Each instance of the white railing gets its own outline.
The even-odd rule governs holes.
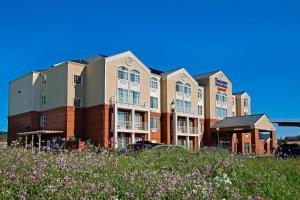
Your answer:
[[[140,122],[142,123],[135,123],[135,128],[134,126],[135,130],[139,130],[146,131],[148,130],[148,123],[144,122]]]
[[[177,126],[177,132],[180,133],[187,133],[187,127],[185,126]]]
[[[131,122],[127,121],[118,121],[117,126],[118,129],[128,129],[126,130],[132,129],[132,125]]]
[[[181,108],[176,108],[176,112],[179,113],[185,114],[198,115],[198,111],[196,112],[190,111],[192,110],[188,110]]]
[[[189,127],[189,133],[192,134],[198,134],[199,132],[199,128],[197,127]]]
[[[134,103],[132,99],[117,99],[113,96],[112,98],[111,96],[110,103],[113,104],[118,104],[122,105],[131,106],[137,107],[144,108],[148,109],[149,107],[148,103],[146,102],[143,104],[142,104],[138,102],[139,103]]]

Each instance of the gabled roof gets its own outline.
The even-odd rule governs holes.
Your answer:
[[[221,70],[216,70],[211,72],[200,74],[193,76],[195,79],[208,78],[213,75],[217,73],[222,72]]]
[[[243,91],[239,92],[234,92],[233,95],[241,95],[247,93],[246,91]]]
[[[247,127],[256,128],[262,130],[271,131],[275,130],[275,127],[265,114],[257,114],[255,115],[251,115],[232,117],[227,117],[213,125],[212,128],[228,128],[243,127]]]
[[[185,68],[181,67],[179,68],[173,69],[165,72],[161,74],[162,76],[166,78],[171,77],[181,72],[184,72],[191,80],[193,82],[197,85],[198,85],[197,81],[189,74]]]
[[[222,128],[229,127],[233,127],[250,126],[254,126],[256,122],[264,116],[264,114],[259,114],[255,115],[249,115],[243,116],[229,117],[225,118],[222,120],[213,125],[212,129],[213,128],[222,127]]]

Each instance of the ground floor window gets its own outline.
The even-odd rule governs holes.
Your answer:
[[[250,143],[245,143],[244,146],[244,154],[250,154]]]
[[[224,148],[225,149],[230,149],[230,141],[220,141],[220,146]]]
[[[121,136],[122,137],[118,137],[118,148],[122,149],[127,148],[127,147],[129,144],[129,137],[125,137]]]

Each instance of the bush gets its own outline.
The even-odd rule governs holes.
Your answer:
[[[115,152],[102,149],[85,153],[80,153],[76,151],[62,152],[57,154],[41,152],[19,148],[10,148],[1,150],[0,161],[0,199],[132,199],[252,199],[259,197],[273,199],[300,199],[300,160],[280,160],[272,158],[263,158],[259,159],[253,158],[237,158],[220,149],[214,149],[204,150],[194,153],[185,150],[175,149],[156,151],[147,151],[133,155],[119,155]]]

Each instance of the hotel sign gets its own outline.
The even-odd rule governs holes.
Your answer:
[[[215,82],[216,86],[226,89],[228,88],[228,83],[224,81],[217,78],[215,80],[216,84]]]

